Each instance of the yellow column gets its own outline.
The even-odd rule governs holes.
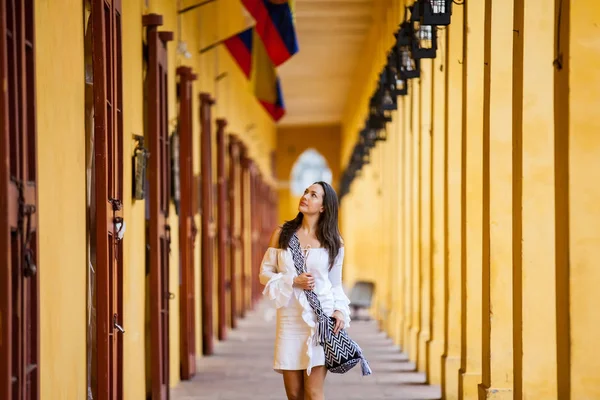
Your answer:
[[[465,313],[462,339],[464,356],[461,379],[463,400],[475,399],[478,395],[478,386],[481,382],[482,340],[481,332],[482,324],[482,285],[482,245],[483,161],[482,154],[483,144],[482,140],[483,114],[483,54],[484,6],[483,2],[465,2],[467,27],[466,32],[465,82],[464,105],[466,111],[466,171],[464,184],[466,193],[465,211],[464,215],[466,226],[466,261],[463,292],[463,312]]]
[[[400,156],[398,144],[400,132],[398,128],[401,122],[399,119],[399,112],[394,112],[394,119],[389,129],[388,141],[386,145],[388,149],[388,160],[384,168],[389,173],[390,199],[388,206],[390,210],[388,222],[387,222],[390,227],[390,234],[388,251],[390,252],[390,284],[390,292],[389,299],[391,311],[390,325],[388,328],[388,333],[396,345],[399,343],[400,311],[399,305],[400,289],[401,286],[399,277],[401,272],[400,261],[399,223],[401,214],[399,205],[400,179]]]
[[[561,14],[563,26],[560,33],[563,56],[563,69],[556,74],[562,78],[568,74],[568,87],[563,87],[564,81],[560,81],[560,95],[565,96],[555,104],[555,109],[564,116],[565,109],[569,112],[567,121],[562,120],[556,131],[558,136],[556,151],[565,154],[566,160],[561,157],[556,189],[561,192],[561,206],[567,205],[569,212],[560,216],[568,219],[568,232],[556,230],[560,241],[568,240],[569,269],[563,263],[562,254],[558,260],[560,268],[558,279],[564,277],[558,290],[564,289],[558,302],[559,307],[566,307],[565,296],[569,296],[570,321],[563,321],[564,315],[559,314],[559,326],[570,325],[570,348],[566,349],[567,339],[563,335],[559,344],[559,376],[568,374],[565,353],[569,351],[570,365],[570,397],[562,391],[566,386],[567,379],[559,378],[559,398],[569,400],[600,399],[600,387],[597,380],[600,375],[600,353],[598,349],[598,339],[600,335],[600,314],[597,307],[600,303],[598,250],[600,246],[600,188],[598,184],[600,180],[600,122],[597,117],[600,106],[598,91],[600,84],[600,48],[598,24],[600,17],[600,4],[593,1],[564,1]],[[568,182],[564,180],[565,168],[568,173]],[[564,191],[564,187],[568,187],[568,199]],[[568,97],[568,104],[564,107],[564,99]],[[564,210],[557,207],[557,215]],[[569,282],[568,288],[564,284],[565,280]],[[563,130],[565,121],[568,129]],[[570,37],[565,33],[570,31]]]
[[[393,286],[391,259],[391,248],[390,244],[391,236],[391,194],[393,190],[390,180],[390,174],[391,170],[390,145],[389,141],[385,141],[378,144],[380,149],[378,161],[374,167],[376,176],[378,176],[375,189],[381,205],[379,216],[379,224],[381,231],[380,248],[379,252],[380,256],[381,274],[380,273],[381,286],[384,290],[381,298],[380,305],[382,324],[385,331],[389,333],[389,328],[391,325],[391,306],[390,297]],[[392,130],[390,124],[386,129]]]
[[[431,384],[440,385],[442,380],[442,357],[445,345],[445,319],[446,285],[446,214],[445,209],[446,201],[445,192],[446,140],[445,111],[446,79],[447,47],[444,41],[446,36],[445,31],[438,31],[438,50],[437,57],[433,60],[432,71],[433,86],[432,91],[433,106],[432,111],[433,120],[432,125],[432,135],[433,139],[432,150],[432,232],[432,274],[431,278],[432,286],[432,323],[431,340],[429,350],[429,380]]]
[[[432,156],[431,149],[431,123],[432,59],[421,60],[421,88],[420,141],[420,172],[419,176],[420,186],[420,208],[419,212],[420,218],[420,267],[421,277],[420,281],[421,303],[421,321],[419,337],[419,353],[418,370],[429,373],[428,356],[428,348],[427,343],[430,339],[431,323],[431,170]]]
[[[409,91],[411,98],[412,111],[411,120],[412,159],[411,189],[412,205],[411,214],[412,221],[411,234],[412,258],[411,285],[411,318],[409,356],[418,366],[419,350],[418,341],[420,329],[421,310],[420,289],[420,232],[421,228],[420,221],[420,212],[421,208],[420,189],[420,129],[420,81],[413,79]]]
[[[553,66],[545,60],[554,58],[554,10],[541,0],[520,0],[515,2],[515,30],[519,32],[514,35],[515,58],[514,63],[514,144],[516,159],[514,165],[514,177],[517,182],[514,187],[514,251],[516,255],[514,267],[514,311],[514,328],[516,332],[513,349],[515,355],[514,376],[514,399],[528,398],[563,399],[557,395],[556,335],[550,333],[556,331],[555,246],[554,158],[553,87]],[[540,335],[540,327],[549,334]],[[518,209],[522,210],[520,219]]]
[[[404,346],[403,335],[404,313],[404,281],[405,273],[404,220],[404,173],[405,147],[403,143],[405,138],[404,125],[404,97],[398,99],[398,106],[397,121],[395,125],[393,133],[395,137],[394,142],[395,166],[396,197],[394,207],[396,211],[393,219],[395,227],[393,247],[395,248],[394,268],[396,269],[396,274],[394,283],[396,316],[395,325],[393,334],[394,342],[400,346]]]
[[[480,399],[512,399],[513,367],[513,324],[512,290],[513,228],[513,210],[512,197],[513,175],[512,160],[513,156],[512,123],[512,61],[513,47],[512,34],[506,35],[506,27],[513,23],[513,2],[494,2],[487,0],[485,4],[486,12],[485,25],[485,51],[484,116],[484,180],[483,247],[484,251],[483,266],[483,336],[482,349],[483,353],[482,382],[480,389]]]
[[[403,333],[403,340],[402,341],[403,351],[410,355],[410,338],[412,323],[412,257],[413,253],[412,244],[412,205],[413,201],[412,196],[412,179],[413,137],[411,128],[412,96],[407,95],[403,99],[403,133],[402,138],[403,164],[402,168],[403,182],[402,186],[403,190],[402,196],[403,202],[402,240],[403,254],[404,256],[402,261],[404,274],[403,294],[404,302],[404,310],[402,323]],[[413,89],[410,81],[409,90]]]
[[[461,299],[463,283],[462,276],[462,257],[463,235],[462,225],[463,213],[463,200],[462,196],[463,174],[467,172],[464,163],[466,155],[463,147],[466,143],[463,128],[463,72],[464,6],[453,7],[452,23],[447,27],[446,39],[448,55],[448,62],[446,66],[447,98],[447,178],[446,185],[447,213],[447,291],[448,299],[446,305],[447,322],[446,335],[447,335],[442,392],[443,398],[447,400],[458,400],[459,386],[458,372],[461,366],[461,335],[462,315]]]

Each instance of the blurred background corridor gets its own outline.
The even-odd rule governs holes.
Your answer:
[[[0,161],[0,399],[91,400],[284,398],[282,379],[271,370],[274,312],[263,300],[257,274],[273,228],[295,216],[300,195],[314,181],[324,180],[335,186],[341,202],[340,227],[346,247],[343,280],[360,319],[349,328],[372,361],[374,376],[359,378],[356,371],[327,378],[327,399],[600,400],[599,311],[600,185],[600,3],[590,0],[131,0],[0,0]]]

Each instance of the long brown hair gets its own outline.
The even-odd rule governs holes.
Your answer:
[[[338,225],[338,212],[339,206],[337,194],[333,188],[326,182],[321,181],[314,183],[319,185],[324,189],[323,204],[324,211],[320,215],[317,225],[316,236],[322,246],[328,250],[330,270],[333,266],[333,263],[339,252],[341,247],[341,237]],[[287,249],[291,238],[298,230],[301,226],[303,219],[303,215],[300,211],[295,218],[284,223],[281,230],[279,238],[279,247],[282,249]]]

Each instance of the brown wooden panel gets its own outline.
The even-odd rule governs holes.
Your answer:
[[[259,234],[260,212],[260,207],[258,203],[259,178],[257,166],[254,162],[252,162],[250,171],[251,175],[251,187],[250,191],[251,203],[251,252],[252,258],[250,282],[251,302],[253,308],[257,298],[257,293],[256,276],[258,275],[257,270],[257,256],[259,245]]]
[[[212,139],[211,108],[215,101],[206,93],[201,93],[200,98],[201,151],[202,201],[202,275],[201,285],[202,299],[202,319],[203,355],[209,355],[213,354],[214,347],[213,340],[213,278],[214,256],[214,242],[216,233],[214,228],[213,201],[212,162]]]
[[[218,257],[218,297],[219,301],[218,308],[218,336],[221,341],[226,339],[227,316],[226,303],[227,256],[227,187],[225,165],[226,152],[225,137],[225,128],[227,125],[227,121],[223,119],[217,119],[217,126],[217,203],[218,225],[217,255]]]
[[[101,1],[93,0],[92,5],[92,54],[94,74],[94,138],[95,160],[96,246],[97,310],[96,314],[97,356],[97,383],[96,394],[98,399],[117,399],[122,397],[123,334],[122,321],[122,266],[123,262],[121,229],[123,225],[122,203],[123,199],[123,118],[121,20],[120,1]]]
[[[33,2],[25,0],[0,0],[0,79],[5,84],[0,99],[0,259],[0,332],[0,399],[39,399],[39,290],[37,268],[37,180],[35,100],[35,46]]]
[[[241,232],[241,264],[240,268],[241,274],[240,290],[241,302],[241,317],[244,318],[248,309],[248,305],[247,301],[249,297],[248,288],[248,271],[247,260],[250,253],[251,245],[251,240],[249,240],[250,231],[249,214],[248,216],[250,198],[249,194],[250,184],[249,176],[250,160],[248,157],[247,147],[240,141],[240,154],[242,167],[240,175],[240,181],[239,185],[240,193],[241,224],[240,228]]]
[[[12,263],[11,240],[11,227],[10,220],[14,218],[15,212],[14,208],[17,202],[10,193],[10,167],[11,163],[9,133],[9,105],[12,99],[9,98],[7,89],[0,92],[0,221],[0,399],[12,399],[12,355],[13,351],[12,338],[12,291],[11,268]],[[1,0],[0,5],[0,33],[3,37],[0,41],[0,82],[9,82],[7,34],[7,20],[6,0]]]
[[[228,187],[229,199],[229,209],[228,230],[230,237],[230,276],[231,282],[230,299],[231,329],[237,328],[237,317],[239,317],[238,299],[239,281],[239,271],[238,254],[240,246],[240,238],[238,217],[241,204],[239,200],[239,180],[240,158],[238,141],[234,135],[229,135],[229,183]]]
[[[155,14],[143,15],[143,24],[146,28],[148,51],[148,71],[146,81],[148,97],[148,131],[150,156],[149,160],[148,177],[150,189],[150,226],[149,233],[150,255],[150,301],[151,337],[151,377],[152,399],[169,399],[169,303],[171,296],[169,289],[169,258],[171,239],[171,229],[168,223],[170,183],[170,157],[168,123],[168,66],[167,43],[173,39],[172,32],[159,32],[158,27],[162,25],[162,16]]]
[[[193,164],[193,129],[192,85],[196,77],[190,67],[179,67],[177,71],[179,78],[179,107],[180,167],[181,192],[179,237],[180,245],[180,340],[181,380],[187,380],[194,376],[196,371],[195,320],[195,300],[194,255],[195,239],[197,235],[197,228],[195,224],[194,217],[196,211],[193,207],[194,189]]]

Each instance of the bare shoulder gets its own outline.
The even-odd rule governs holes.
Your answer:
[[[278,226],[273,232],[270,239],[269,246],[269,247],[278,248],[279,246],[279,238],[281,233],[282,227],[280,226]]]
[[[343,248],[344,246],[344,241],[342,237],[340,235],[340,247]]]

